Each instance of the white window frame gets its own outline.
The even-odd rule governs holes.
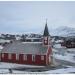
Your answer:
[[[2,58],[4,58],[4,53],[2,53]]]
[[[27,55],[25,54],[24,53],[23,58],[26,62],[27,58]]]
[[[45,43],[47,43],[47,40],[45,40]]]
[[[19,54],[16,54],[16,60],[19,60]]]
[[[47,38],[49,37],[45,37],[46,42],[47,40]]]
[[[48,41],[48,37],[44,37],[44,43],[46,44]]]
[[[35,62],[35,55],[32,55],[32,61]]]
[[[8,59],[11,59],[11,54],[9,52],[8,57]]]
[[[41,58],[41,60],[44,60],[44,55],[42,55]]]

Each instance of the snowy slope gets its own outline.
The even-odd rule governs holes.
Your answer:
[[[75,36],[75,28],[73,28],[65,26],[60,26],[62,27],[59,27],[55,29],[54,28],[51,32],[51,35],[58,36]]]

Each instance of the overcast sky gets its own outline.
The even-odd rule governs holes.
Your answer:
[[[38,2],[25,2],[27,1],[23,2],[10,2],[6,1],[8,2],[0,2],[0,32],[3,33],[7,32],[8,33],[17,33],[32,32],[42,32],[44,28],[46,20],[46,18],[48,19],[47,23],[48,23],[49,30],[54,29],[52,28],[56,28],[60,26],[67,26],[75,28],[75,2],[70,2],[72,1],[68,2],[69,1],[65,2],[67,1],[63,2],[58,2],[60,1],[54,2],[55,1],[51,2],[52,1],[48,2],[40,2],[42,1]]]

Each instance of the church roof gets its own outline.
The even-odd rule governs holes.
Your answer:
[[[46,54],[47,50],[47,47],[43,46],[42,42],[38,43],[39,42],[35,43],[33,42],[29,43],[25,43],[18,41],[17,42],[13,42],[13,43],[8,45],[4,47],[1,53],[17,53],[22,54],[20,53],[25,54]]]
[[[48,26],[47,25],[47,21],[46,23],[43,36],[49,36]]]

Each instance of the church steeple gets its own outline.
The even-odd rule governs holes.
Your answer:
[[[47,24],[47,20],[46,18],[46,22],[44,31],[43,36],[49,36],[49,33]]]
[[[52,60],[52,47],[51,47],[52,46],[51,39],[49,34],[48,27],[47,27],[47,20],[46,20],[45,29],[44,29],[44,33],[43,33],[43,45],[44,47],[47,47],[47,54],[48,54],[48,57],[46,57],[47,60],[50,60],[48,62],[46,61],[46,64],[49,64],[50,63],[51,64],[54,61]],[[49,57],[49,58],[48,58]]]
[[[49,33],[47,25],[47,21],[46,19],[45,30],[44,28],[43,39],[43,44],[45,45],[49,45]]]

